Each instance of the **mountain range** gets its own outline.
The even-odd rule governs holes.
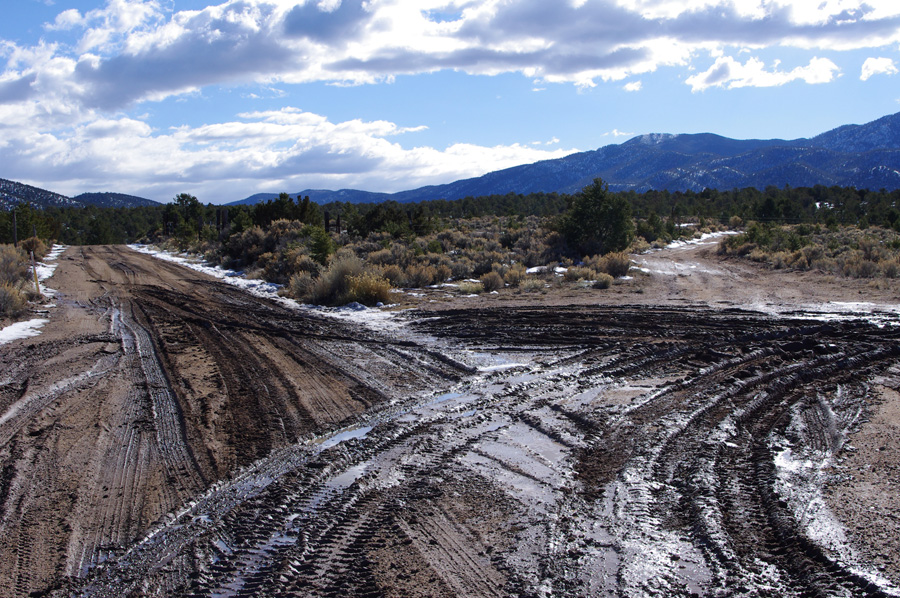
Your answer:
[[[615,191],[635,190],[701,191],[706,188],[726,190],[749,187],[811,187],[817,185],[896,190],[900,188],[900,112],[862,125],[845,125],[808,139],[737,140],[709,133],[693,134],[644,134],[617,145],[607,145],[596,150],[576,153],[561,158],[512,167],[469,179],[393,193],[381,193],[350,189],[337,190],[307,189],[295,194],[321,204],[337,201],[359,203],[387,201],[412,202],[435,199],[450,200],[496,194],[544,192],[573,193],[600,177]],[[70,197],[0,178],[0,209],[5,210],[26,201],[38,207],[67,206],[132,207],[160,204],[149,199],[117,193],[87,193]],[[278,193],[260,193],[226,205],[253,204],[278,197]]]
[[[811,187],[817,185],[893,190],[900,188],[900,112],[862,125],[846,125],[808,139],[736,140],[709,133],[693,134],[644,134],[617,145],[607,145],[596,150],[577,153],[561,158],[508,168],[473,178],[389,194],[347,189],[336,191],[309,189],[297,193],[321,204],[336,201],[356,203],[383,201],[414,202],[432,199],[456,199],[494,194],[544,192],[574,193],[600,176],[613,191],[635,190],[701,191],[706,188],[726,189],[775,186]],[[277,193],[255,195],[232,204],[251,204],[277,197]]]

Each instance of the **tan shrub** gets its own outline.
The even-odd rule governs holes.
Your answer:
[[[26,303],[25,296],[16,285],[4,282],[0,284],[0,318],[5,317],[12,317],[18,315],[24,311]]]
[[[311,296],[315,284],[315,280],[309,272],[300,272],[291,277],[287,286],[289,294],[296,299],[303,302],[308,301]]]
[[[390,296],[391,284],[387,279],[372,272],[367,271],[357,276],[350,276],[348,280],[349,284],[348,293],[343,302],[347,303],[355,301],[362,304],[370,306],[376,305],[380,303],[384,304],[389,302]]]
[[[411,264],[406,270],[407,286],[414,288],[419,288],[426,287],[433,284],[436,276],[436,271],[434,267],[420,264]]]
[[[496,291],[504,288],[505,284],[502,276],[497,271],[492,271],[484,274],[480,278],[484,291],[489,292]]]
[[[481,282],[464,281],[459,284],[459,289],[461,293],[469,295],[474,294],[479,294],[485,290]]]
[[[371,253],[367,257],[367,259],[370,263],[378,265],[397,265],[397,256],[389,249],[381,249]]]
[[[615,278],[628,275],[631,265],[631,261],[627,254],[620,252],[613,252],[601,256],[597,255],[584,258],[584,265],[598,272],[607,273]]]
[[[49,249],[45,243],[38,237],[31,237],[21,242],[20,245],[21,249],[25,252],[26,256],[30,256],[33,251],[36,260],[40,260],[48,254]]]
[[[27,278],[29,273],[28,261],[25,253],[21,250],[16,248],[12,245],[0,245],[0,284],[12,284]]]
[[[608,274],[604,273],[599,273],[596,280],[593,284],[593,288],[598,289],[607,289],[613,284],[614,278]]]
[[[879,262],[878,266],[881,273],[885,278],[897,278],[900,274],[900,265],[895,257],[892,259],[886,259]]]
[[[564,279],[569,282],[573,282],[581,280],[597,280],[597,272],[589,267],[574,266],[569,268],[564,275]]]
[[[535,277],[527,277],[521,282],[519,287],[522,291],[527,292],[543,291],[546,287],[546,283],[542,279]]]
[[[461,257],[456,260],[450,265],[451,271],[451,277],[454,279],[465,279],[471,277],[474,272],[474,264],[468,257]]]
[[[504,278],[505,282],[512,287],[518,287],[526,277],[526,269],[524,265],[520,263],[516,263],[509,267]]]
[[[399,266],[391,264],[382,268],[382,276],[390,282],[393,287],[401,288],[408,286],[407,278],[405,272]]]
[[[350,278],[360,276],[364,270],[363,262],[356,255],[340,253],[333,257],[327,269],[316,279],[308,298],[309,302],[320,305],[338,305],[346,303],[345,299],[348,295],[350,284]]]
[[[445,282],[452,277],[452,270],[450,266],[446,264],[441,264],[434,266],[435,274],[433,280],[433,284],[440,284]]]

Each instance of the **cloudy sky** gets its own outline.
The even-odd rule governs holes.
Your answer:
[[[4,0],[0,30],[0,176],[72,195],[88,191],[119,191],[166,202],[179,192],[190,192],[205,202],[224,203],[261,191],[294,192],[308,188],[352,188],[392,192],[479,175],[489,171],[622,142],[637,134],[712,132],[736,138],[805,138],[847,123],[863,123],[900,110],[900,1],[886,0]]]

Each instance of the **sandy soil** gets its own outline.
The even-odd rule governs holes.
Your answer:
[[[748,262],[719,259],[710,243],[636,256],[643,271],[605,291],[552,285],[545,291],[449,299],[439,288],[405,301],[418,309],[398,312],[388,327],[349,322],[263,300],[197,273],[120,247],[69,248],[50,283],[61,292],[41,335],[0,347],[0,595],[435,596],[720,596],[886,595],[900,593],[896,478],[900,416],[900,355],[897,283],[838,280],[812,273],[772,272]]]

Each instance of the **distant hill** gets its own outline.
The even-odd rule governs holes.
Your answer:
[[[293,198],[309,196],[312,202],[323,204],[337,201],[353,203],[373,203],[395,199],[392,194],[345,189],[336,191],[316,189],[307,189],[291,195]],[[225,204],[230,206],[235,205],[252,205],[271,200],[277,199],[280,193],[257,193],[246,198]]]
[[[25,202],[42,208],[49,207],[80,207],[84,205],[79,202],[63,195],[28,185],[0,178],[0,209],[10,211],[15,205]]]
[[[412,202],[434,199],[456,199],[494,194],[544,192],[576,192],[599,176],[615,191],[632,190],[641,192],[653,189],[676,191],[754,187],[762,189],[770,185],[799,187],[821,185],[893,190],[900,188],[900,116],[899,112],[862,125],[846,125],[809,139],[736,140],[709,133],[693,134],[649,134],[637,136],[623,143],[563,157],[500,170],[478,177],[388,194],[346,189],[338,191],[308,190],[300,192],[320,204],[335,201],[360,203],[389,200]]]
[[[134,207],[142,207],[163,205],[158,202],[144,198],[125,194],[106,192],[96,192],[94,193],[83,193],[74,197],[74,200],[87,205],[93,205],[99,207],[125,208]]]
[[[161,205],[157,202],[144,198],[118,193],[83,193],[73,198],[60,194],[14,181],[4,179],[0,179],[0,210],[10,210],[19,203],[28,203],[38,208],[61,207],[85,207],[89,205],[100,207],[135,207]]]

